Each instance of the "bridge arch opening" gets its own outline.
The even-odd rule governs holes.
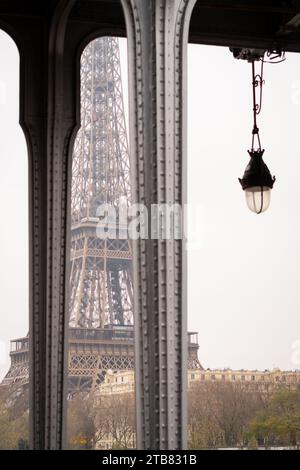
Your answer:
[[[27,448],[29,444],[29,432],[28,361],[29,347],[27,334],[29,329],[29,267],[28,216],[28,154],[25,138],[19,123],[19,65],[20,59],[18,49],[13,39],[4,31],[0,29],[0,58],[2,66],[0,72],[0,138],[1,144],[0,157],[1,161],[0,184],[0,211],[1,215],[0,246],[0,260],[1,264],[0,285],[0,302],[1,322],[0,345],[0,405],[2,418],[1,423],[1,430],[0,449],[7,449]]]

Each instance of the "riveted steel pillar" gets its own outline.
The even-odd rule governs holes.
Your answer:
[[[74,81],[71,76],[67,79],[68,73],[75,73],[70,69],[67,73],[65,67],[64,44],[68,17],[74,1],[60,0],[51,16],[41,19],[33,17],[22,25],[20,46],[21,66],[20,121],[26,137],[29,156],[29,202],[30,224],[30,443],[32,449],[61,449],[63,444],[63,417],[66,399],[66,356],[65,352],[67,319],[66,314],[66,266],[68,186],[68,154],[71,135],[75,125],[75,112],[70,112],[72,99],[70,83]]]
[[[186,112],[185,108],[186,80],[186,54],[189,20],[195,0],[122,0],[127,28],[129,59],[131,138],[134,201],[145,205],[150,213],[153,204],[182,204],[185,199],[184,185],[186,158]],[[185,260],[182,240],[173,239],[139,240],[134,245],[134,280],[136,348],[137,442],[139,448],[154,449],[178,449],[186,447],[186,353],[187,349],[186,304],[183,271]]]

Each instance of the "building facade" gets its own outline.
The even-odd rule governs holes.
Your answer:
[[[253,390],[257,387],[260,391],[264,391],[270,392],[278,388],[282,387],[290,389],[295,389],[300,386],[300,371],[296,370],[292,371],[283,371],[279,369],[266,370],[262,371],[256,370],[234,370],[226,368],[227,369],[202,369],[194,370],[188,369],[187,373],[188,381],[188,390],[195,385],[209,383],[232,383],[241,384],[247,386]],[[97,390],[97,394],[103,395],[127,393],[134,393],[135,380],[133,371],[119,370],[121,371],[108,371],[105,379],[101,385]]]
[[[241,384],[250,389],[255,390],[270,392],[280,387],[294,389],[300,386],[300,371],[282,371],[279,369],[266,370],[262,371],[254,370],[211,369],[210,369],[206,369],[201,371],[188,370],[188,386],[190,389],[193,385],[201,383],[229,383],[227,382]]]

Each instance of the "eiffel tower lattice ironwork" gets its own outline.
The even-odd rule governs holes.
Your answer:
[[[70,326],[80,328],[103,328],[108,325],[133,325],[132,294],[132,254],[127,232],[110,236],[114,229],[108,226],[108,237],[97,237],[96,228],[99,224],[98,207],[112,206],[118,215],[119,206],[128,206],[130,202],[130,164],[123,101],[118,38],[104,37],[92,41],[83,52],[81,62],[81,127],[76,138],[73,155],[72,182],[72,224],[70,292]]]
[[[132,253],[126,227],[119,223],[116,231],[116,220],[110,220],[110,208],[114,209],[119,222],[120,209],[127,209],[131,199],[129,154],[125,119],[118,38],[102,37],[91,42],[83,52],[81,60],[81,126],[74,145],[72,174],[72,225],[71,248],[70,301],[70,353],[69,368],[70,388],[84,388],[100,382],[106,369],[133,369],[133,345],[128,349],[128,341],[133,344],[133,297],[132,274]],[[99,213],[101,207],[108,212],[105,226],[100,224]],[[97,227],[106,233],[106,237],[97,237]],[[85,354],[82,350],[82,341],[85,345]]]
[[[69,391],[87,389],[102,382],[106,370],[134,369],[132,254],[130,241],[127,236],[127,228],[119,222],[120,211],[127,208],[131,202],[130,162],[126,128],[121,75],[120,54],[118,39],[113,37],[101,37],[90,42],[83,52],[81,58],[81,127],[75,139],[72,163],[71,212],[70,292],[69,301]],[[11,360],[11,368],[2,383],[6,384],[28,382],[28,337],[12,341]],[[198,343],[192,340],[193,335],[189,334],[189,369],[201,368],[197,355]],[[115,220],[110,223],[109,214],[102,225],[99,208],[114,208],[118,218],[117,231]],[[104,237],[98,237],[98,229],[108,234]]]

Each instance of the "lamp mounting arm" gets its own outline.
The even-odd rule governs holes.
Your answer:
[[[253,103],[253,121],[252,140],[251,151],[254,152],[255,138],[256,136],[258,146],[258,150],[261,151],[261,145],[259,133],[259,129],[257,125],[257,115],[261,112],[262,104],[262,88],[264,83],[263,76],[263,63],[264,63],[263,59],[260,60],[261,64],[261,68],[260,73],[256,73],[255,68],[255,59],[251,60],[252,66],[252,81]]]

